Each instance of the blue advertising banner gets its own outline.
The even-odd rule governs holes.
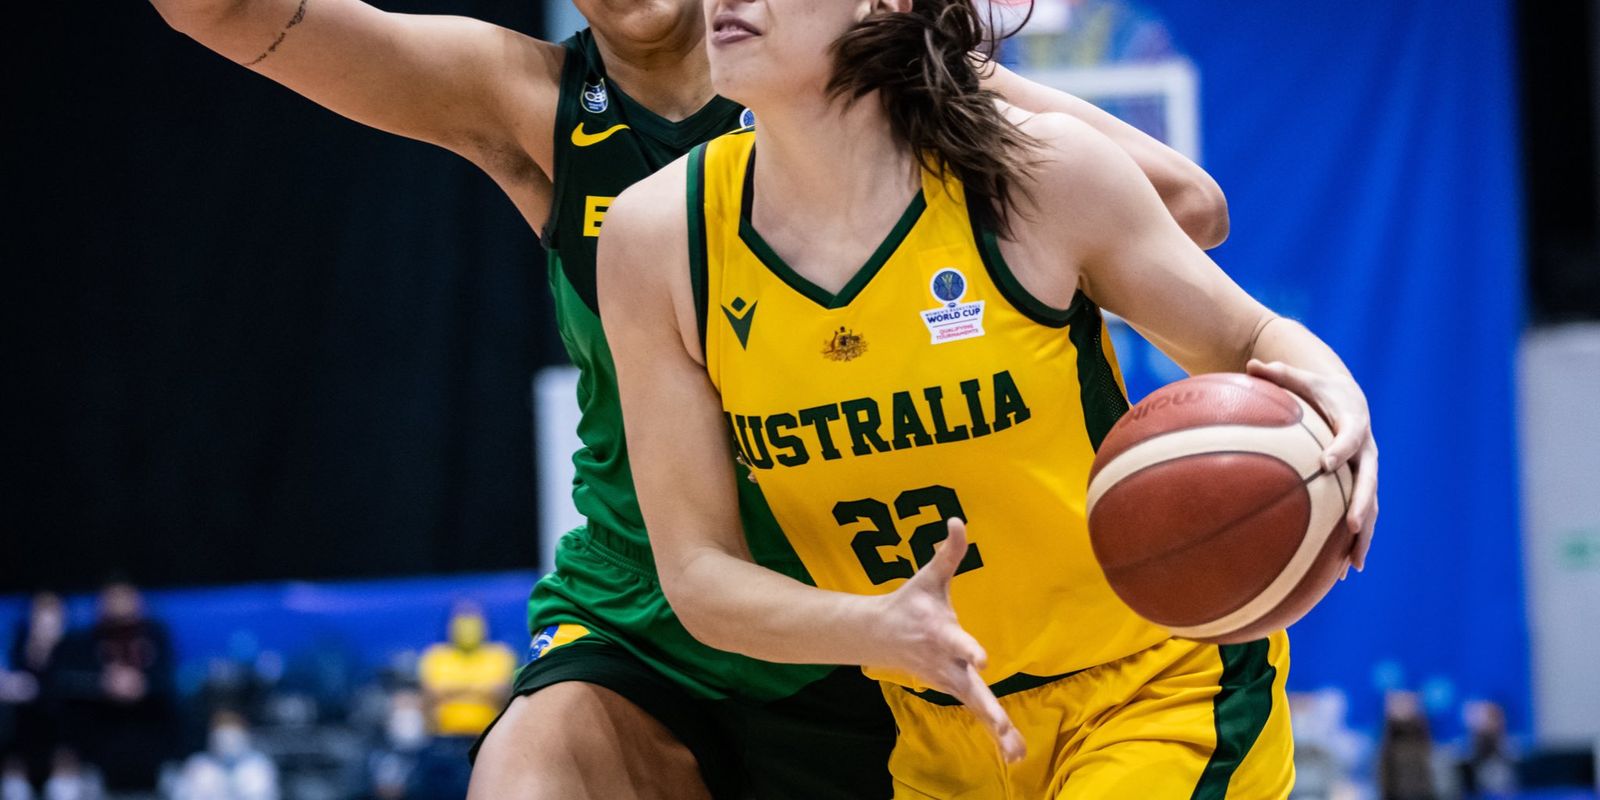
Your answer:
[[[1232,238],[1212,255],[1245,288],[1281,313],[1304,321],[1342,354],[1369,395],[1382,454],[1382,516],[1368,571],[1338,586],[1322,605],[1293,629],[1292,688],[1339,687],[1349,694],[1352,723],[1376,724],[1387,688],[1419,690],[1441,733],[1458,729],[1461,702],[1483,698],[1505,704],[1513,731],[1530,729],[1527,642],[1519,548],[1512,360],[1523,317],[1520,209],[1511,3],[1503,1],[1302,3],[1058,0],[1038,3],[1027,36],[1008,45],[1005,59],[1022,70],[1069,70],[1105,106],[1199,157],[1229,195]],[[1131,391],[1137,397],[1176,375],[1124,330],[1118,337]]]

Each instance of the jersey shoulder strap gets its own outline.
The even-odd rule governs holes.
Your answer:
[[[737,229],[745,183],[744,174],[755,139],[753,129],[747,127],[725,134],[692,149],[687,160],[686,191],[690,276],[702,353],[705,353],[710,275],[713,261],[721,261],[728,245],[728,236]]]
[[[554,168],[551,212],[541,233],[541,243],[546,249],[559,251],[562,243],[565,199],[573,183],[572,132],[587,115],[593,120],[588,127],[598,127],[618,121],[610,118],[618,116],[611,106],[604,65],[589,29],[582,29],[561,43],[564,53],[556,111],[552,130],[553,140]]]

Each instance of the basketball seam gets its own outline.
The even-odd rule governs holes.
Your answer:
[[[1167,626],[1176,635],[1192,638],[1214,637],[1230,634],[1260,619],[1267,613],[1277,608],[1295,591],[1310,572],[1317,558],[1338,526],[1348,506],[1338,469],[1331,473],[1325,472],[1319,465],[1318,473],[1331,475],[1342,501],[1340,511],[1332,518],[1333,526],[1323,526],[1319,533],[1316,496],[1311,496],[1311,513],[1299,547],[1280,573],[1264,590],[1234,610],[1211,622],[1188,626]],[[1306,411],[1314,413],[1307,402],[1297,395],[1293,395]],[[1312,430],[1306,429],[1314,442],[1320,445],[1320,441]],[[1290,569],[1300,567],[1289,581]]]
[[[1125,449],[1104,466],[1107,467],[1120,460],[1126,460],[1142,451],[1153,449],[1165,439],[1177,436],[1196,436],[1208,430],[1227,429],[1237,432],[1241,436],[1262,432],[1275,431],[1280,432],[1295,427],[1291,424],[1272,426],[1240,424],[1201,425],[1165,432],[1147,438]],[[1090,514],[1098,503],[1100,497],[1114,485],[1126,479],[1127,475],[1131,475],[1162,462],[1157,462],[1139,467],[1112,482],[1104,481],[1108,470],[1103,467],[1091,477],[1086,495],[1085,513]],[[1264,449],[1256,451],[1243,451],[1268,456],[1286,464],[1299,477],[1303,468]],[[1184,456],[1204,454],[1208,452],[1241,452],[1233,447],[1218,445],[1217,450],[1183,453]],[[1097,483],[1104,487],[1097,490]],[[1318,464],[1316,470],[1322,469]]]
[[[1246,521],[1272,507],[1297,490],[1304,490],[1309,483],[1326,472],[1320,470],[1300,479],[1298,483],[1244,514],[1221,523],[1202,535],[1173,548],[1149,555],[1116,567],[1115,572],[1145,565],[1151,561],[1182,553],[1207,542],[1225,532],[1233,526]],[[1152,464],[1124,477],[1121,481],[1127,481],[1144,472],[1186,458],[1232,454],[1262,456],[1269,458],[1294,470],[1295,466],[1275,457],[1260,452],[1244,450],[1210,451],[1192,454]],[[1114,570],[1107,570],[1108,574]]]
[[[1341,496],[1343,506],[1348,510],[1351,498],[1345,487],[1344,482],[1337,471],[1330,473],[1326,473],[1333,475]],[[1315,431],[1310,428],[1302,418],[1299,422],[1300,427],[1307,432],[1318,446],[1325,448]],[[1330,437],[1337,436],[1329,425]],[[1353,482],[1353,469],[1352,471],[1352,484]]]

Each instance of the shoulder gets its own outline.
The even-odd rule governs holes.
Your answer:
[[[686,241],[688,176],[688,161],[691,156],[687,154],[631,186],[615,199],[608,210],[601,235],[601,246],[614,252],[635,250],[641,248],[664,248]]]
[[[601,313],[620,365],[628,351],[635,355],[662,342],[658,334],[672,328],[684,333],[697,330],[690,265],[688,218],[688,156],[682,157],[627,189],[612,203],[601,231],[597,262]],[[633,340],[624,348],[615,337],[627,337],[642,334],[644,340]],[[693,336],[683,334],[683,347],[694,353]]]
[[[1097,239],[1117,236],[1125,224],[1142,215],[1152,199],[1160,204],[1153,187],[1129,155],[1106,136],[1078,118],[1058,113],[1030,113],[1008,108],[1013,123],[1031,139],[1028,171],[1019,182],[1024,221],[1031,219],[1048,235],[1063,236],[1088,247]]]
[[[1019,129],[1032,140],[1033,177],[1039,183],[1053,183],[1065,179],[1098,181],[1123,177],[1138,170],[1131,158],[1109,138],[1082,120],[1063,113],[1031,113],[1009,106],[1007,115]]]
[[[424,669],[441,666],[452,657],[453,647],[444,643],[436,643],[426,648],[419,661],[419,668]]]

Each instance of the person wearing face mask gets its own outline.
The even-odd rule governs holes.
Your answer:
[[[497,642],[487,641],[487,623],[480,608],[464,601],[453,609],[448,625],[448,640],[429,647],[419,662],[419,680],[432,709],[434,731],[441,736],[476,737],[492,722],[508,697],[516,661],[511,649]]]
[[[388,715],[385,720],[382,742],[368,755],[362,776],[363,784],[355,795],[368,800],[396,800],[419,795],[415,779],[419,762],[430,741],[424,698],[413,690],[401,690],[390,695]]]
[[[277,767],[272,760],[254,748],[246,722],[237,712],[223,710],[213,715],[206,750],[191,756],[184,766],[173,793],[174,800],[276,800],[280,796]]]

